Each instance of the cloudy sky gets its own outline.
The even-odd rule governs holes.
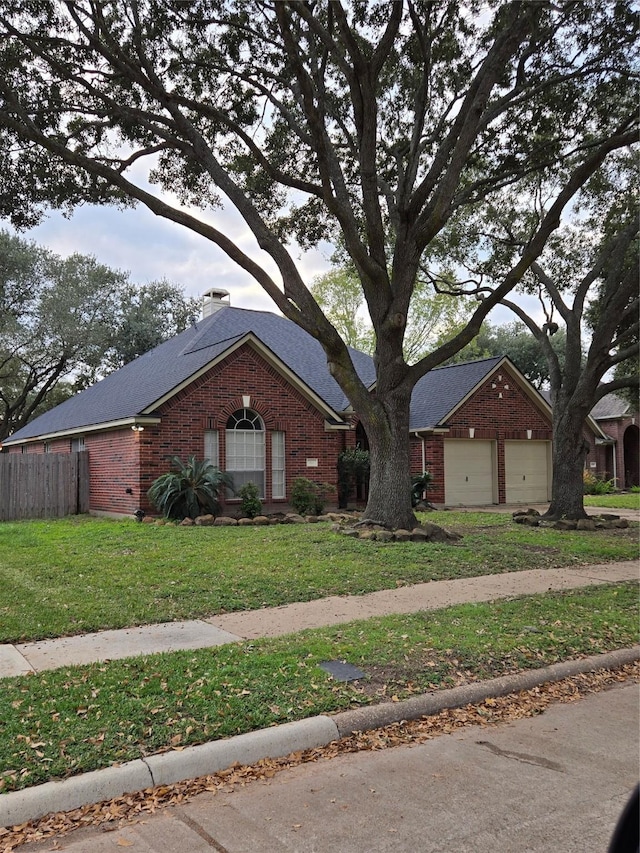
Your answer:
[[[141,284],[164,279],[181,286],[188,297],[199,297],[212,286],[229,290],[231,304],[236,307],[277,311],[275,304],[252,277],[237,266],[215,245],[184,227],[154,215],[143,206],[122,210],[113,207],[84,205],[78,208],[69,219],[52,210],[39,226],[20,235],[64,257],[76,252],[93,256],[100,262],[112,268],[128,272],[132,282]],[[239,215],[229,208],[206,215],[206,219],[230,237],[253,259],[262,263],[277,281],[279,277],[275,265],[260,249]],[[330,268],[331,247],[327,246],[322,250],[296,254],[297,263],[307,283]],[[514,316],[506,309],[497,308],[491,314],[489,319],[492,324],[513,322]],[[526,298],[527,308],[535,314],[539,312],[537,300]]]
[[[65,257],[75,252],[94,256],[100,262],[112,268],[129,272],[131,281],[142,284],[164,278],[183,287],[187,296],[198,297],[210,287],[220,287],[229,291],[232,306],[265,310],[276,310],[273,302],[253,279],[226,257],[224,253],[204,238],[183,227],[154,215],[142,206],[124,210],[86,205],[77,209],[70,219],[52,211],[39,226],[20,235]],[[261,251],[237,215],[218,210],[209,220],[231,237],[256,260],[262,260],[277,280],[275,266]],[[325,253],[317,251],[299,257],[299,267],[308,282],[329,268],[329,249]]]

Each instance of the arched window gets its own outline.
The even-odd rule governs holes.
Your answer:
[[[260,496],[264,498],[265,486],[265,436],[264,425],[259,415],[251,409],[244,408],[236,411],[229,418],[226,425],[226,470],[233,478],[234,487],[236,491],[245,483],[251,481],[257,486],[260,492]]]

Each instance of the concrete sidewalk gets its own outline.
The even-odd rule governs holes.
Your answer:
[[[496,599],[638,579],[640,574],[638,560],[605,564],[524,571],[426,583],[379,591],[360,596],[337,596],[273,608],[224,614],[205,619],[166,623],[14,645],[0,645],[0,678],[9,677],[74,665],[188,649],[206,648],[248,639],[279,636],[304,630],[386,615],[411,613],[442,608],[460,603],[492,601]]]
[[[7,676],[96,661],[184,649],[202,648],[264,636],[277,636],[309,628],[326,626],[375,616],[437,609],[464,602],[476,602],[639,579],[638,561],[616,563],[518,572],[422,584],[358,596],[335,597],[270,609],[220,615],[209,619],[142,627],[12,646],[0,646],[0,675]],[[449,707],[456,707],[496,696],[528,689],[543,683],[600,668],[614,668],[640,658],[640,647],[575,661],[450,690],[427,694],[399,703],[388,703],[334,715],[316,717],[182,750],[153,756],[14,793],[0,795],[0,827],[21,823],[53,811],[61,811],[160,784],[205,775],[238,763],[250,764],[264,757],[276,757],[326,744],[353,731],[376,728],[401,719],[413,719]]]

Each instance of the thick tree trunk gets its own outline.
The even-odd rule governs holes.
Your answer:
[[[418,524],[411,505],[409,437],[409,412],[410,394],[394,394],[392,398],[383,402],[384,417],[375,418],[365,423],[370,453],[370,475],[368,500],[363,521],[371,523],[375,522],[394,529],[411,529]]]
[[[565,518],[575,520],[588,517],[584,508],[583,493],[583,472],[588,446],[583,436],[584,418],[574,413],[554,411],[553,444],[553,472],[552,501],[544,517],[550,519]]]

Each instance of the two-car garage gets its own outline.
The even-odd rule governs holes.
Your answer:
[[[477,506],[498,503],[498,473],[497,442],[491,440],[467,439],[445,439],[444,444],[445,502],[448,506],[464,505]],[[504,442],[505,497],[506,503],[543,503],[550,499],[551,475],[551,441],[514,440]]]

